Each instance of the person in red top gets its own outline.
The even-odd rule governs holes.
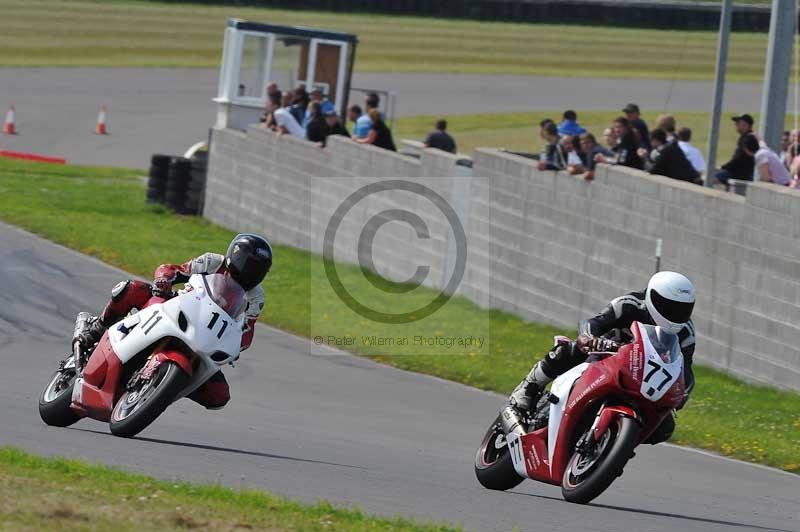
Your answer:
[[[134,309],[141,309],[153,295],[168,298],[173,297],[173,284],[186,282],[192,274],[228,274],[245,290],[248,304],[246,310],[246,327],[241,340],[241,351],[248,349],[253,340],[255,323],[263,309],[265,301],[264,292],[260,284],[270,270],[272,263],[272,248],[265,238],[252,234],[239,234],[232,240],[225,255],[207,252],[182,264],[162,264],[155,270],[153,283],[131,280],[120,282],[112,290],[111,297],[100,316],[93,318],[75,339],[79,341],[82,348],[87,349],[99,341],[106,329],[129,314]],[[209,409],[218,409],[224,407],[230,399],[229,385],[220,371],[188,397]]]

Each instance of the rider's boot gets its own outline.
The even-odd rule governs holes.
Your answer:
[[[78,341],[82,351],[88,351],[101,339],[103,334],[107,328],[103,323],[100,317],[93,316],[87,312],[80,312],[77,317],[73,339],[73,342]]]
[[[554,380],[546,374],[542,367],[542,360],[532,368],[528,374],[510,395],[508,405],[514,408],[521,414],[527,414],[538,401],[540,399],[546,385]]]

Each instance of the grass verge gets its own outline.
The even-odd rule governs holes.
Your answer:
[[[19,162],[0,159],[0,219],[9,222],[142,276],[150,276],[158,263],[183,261],[206,250],[224,250],[233,233],[199,218],[175,216],[165,211],[145,207],[143,185],[136,171]],[[697,368],[697,387],[686,409],[681,412],[674,441],[800,473],[796,452],[800,439],[800,394],[749,385],[710,369]],[[412,355],[408,346],[375,346],[359,342],[343,348],[407,369],[440,376],[484,389],[509,392],[539,355],[549,348],[553,334],[566,332],[547,326],[528,323],[507,313],[483,310],[461,298],[455,298],[435,314],[435,322],[423,321],[419,334],[462,336],[488,330],[491,334],[489,346],[482,351],[442,356]],[[269,298],[263,320],[273,325],[306,336],[313,334],[338,334],[342,331],[364,329],[362,318],[344,310],[321,275],[313,275],[322,260],[307,252],[283,246],[275,246],[275,267],[264,285]],[[338,269],[345,285],[355,291],[355,296],[372,293],[359,269],[345,266]],[[392,335],[394,326],[381,328],[370,323],[372,335]],[[378,304],[393,304],[386,294]],[[696,358],[702,363],[702,344]]]
[[[417,17],[284,10],[265,8],[127,1],[0,0],[0,64],[4,66],[219,67],[224,25],[228,16],[270,23],[307,26],[355,33],[360,37],[356,63],[357,71],[510,74],[524,75],[680,79],[713,79],[717,38],[716,31],[667,31],[624,28],[488,22]],[[731,37],[728,76],[729,81],[761,81],[768,34],[735,32]],[[636,52],[651,43],[661,43],[668,52]]]
[[[119,531],[199,529],[221,531],[236,530],[295,531],[328,530],[362,532],[406,531],[429,532],[458,530],[449,526],[420,524],[401,518],[381,518],[369,516],[357,510],[333,508],[329,503],[305,504],[274,496],[259,490],[235,490],[217,485],[205,485],[164,481],[103,466],[59,458],[42,458],[11,447],[0,447],[0,527],[4,530],[115,530]]]

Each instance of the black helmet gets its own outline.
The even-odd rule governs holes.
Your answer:
[[[252,234],[239,234],[232,241],[226,253],[225,264],[230,275],[246,292],[260,284],[270,270],[272,263],[272,248],[265,238]]]

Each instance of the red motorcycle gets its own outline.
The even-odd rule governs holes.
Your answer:
[[[564,499],[570,502],[585,504],[597,497],[622,473],[636,446],[647,440],[666,417],[686,400],[682,357],[678,337],[673,333],[660,327],[634,322],[631,327],[633,341],[613,353],[590,353],[587,361],[558,377],[530,414],[520,415],[510,407],[503,410],[486,433],[476,454],[475,471],[478,481],[489,490],[509,490],[527,478],[561,486]]]

